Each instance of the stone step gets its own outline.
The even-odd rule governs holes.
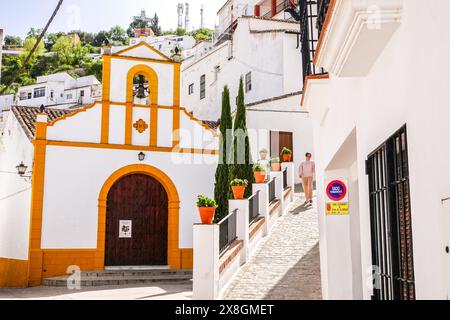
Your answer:
[[[81,287],[116,286],[135,284],[140,284],[160,282],[184,282],[192,280],[192,271],[186,270],[177,271],[169,270],[150,270],[146,271],[109,271],[101,272],[95,271],[81,272]],[[52,277],[52,278],[43,279],[42,286],[58,287],[66,287],[69,276]]]

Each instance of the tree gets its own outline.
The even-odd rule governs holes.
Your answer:
[[[150,27],[150,23],[147,21],[138,20],[134,20],[130,25],[128,29],[127,28],[127,33],[129,37],[134,37],[135,35],[134,30],[138,28],[142,29]]]
[[[124,45],[127,40],[128,39],[126,31],[121,27],[119,26],[115,26],[111,28],[109,32],[109,37],[112,41],[117,42]]]
[[[38,38],[42,31],[42,29],[39,29],[32,27],[28,33],[27,34],[27,38]]]
[[[192,32],[192,36],[198,41],[207,40],[211,40],[213,35],[213,30],[206,28],[201,28]]]
[[[97,47],[101,47],[104,45],[105,41],[109,41],[110,34],[106,31],[100,31],[95,35],[93,43],[93,46]]]
[[[234,179],[246,179],[250,184],[254,182],[254,176],[250,148],[250,142],[247,128],[246,111],[244,91],[243,77],[241,77],[240,82],[236,115],[234,126],[233,150],[232,155],[233,159],[230,169],[230,181]],[[247,188],[245,195],[247,198],[251,196],[252,192],[251,188]]]
[[[180,27],[176,29],[175,34],[178,36],[184,36],[188,33],[187,32],[184,28],[180,28]]]
[[[37,38],[29,37],[25,39],[24,44],[24,50],[21,52],[20,57],[22,59],[23,65],[26,67],[34,65],[37,61],[37,58],[45,53],[45,46],[43,41],[40,41],[32,55],[30,56],[28,61],[25,66],[25,62],[28,57],[35,46],[37,42]]]
[[[228,202],[230,198],[230,175],[229,171],[231,152],[230,148],[233,137],[232,136],[232,123],[229,88],[225,86],[222,96],[222,113],[220,123],[220,146],[219,163],[216,171],[215,182],[215,199],[218,205],[216,213],[216,222],[218,222],[228,215],[228,211],[229,207]]]
[[[97,79],[101,81],[102,79],[102,75],[103,67],[102,60],[98,59],[91,59],[91,60],[85,63],[83,67],[84,67],[86,74],[86,76],[90,75],[94,75]]]
[[[89,48],[83,46],[81,42],[76,42],[69,36],[61,36],[56,42],[53,46],[52,50],[56,55],[59,64],[61,65],[80,66],[87,58],[89,52]]]
[[[153,18],[151,23],[151,27],[156,37],[157,36],[161,36],[162,34],[162,30],[159,24],[159,18],[157,14],[155,12],[154,18]]]
[[[10,48],[18,47],[22,47],[22,40],[20,37],[16,36],[5,35],[4,42],[5,47]]]

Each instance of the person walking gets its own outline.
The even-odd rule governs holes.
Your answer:
[[[316,172],[315,169],[315,162],[311,161],[312,155],[311,153],[307,153],[306,156],[306,161],[305,161],[300,165],[299,170],[299,176],[302,181],[303,187],[305,194],[306,200],[304,204],[312,204],[313,202],[313,184],[315,177]]]

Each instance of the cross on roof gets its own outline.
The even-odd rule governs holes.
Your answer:
[[[142,8],[140,16],[135,16],[132,18],[136,21],[148,22],[152,22],[153,20],[153,19],[146,16],[146,12],[144,8],[143,10]]]

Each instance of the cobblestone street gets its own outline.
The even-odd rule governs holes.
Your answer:
[[[225,300],[241,300],[245,299],[256,300],[317,300],[322,299],[321,292],[318,219],[316,204],[312,207],[303,205],[304,199],[301,194],[296,193],[294,202],[291,206],[288,214],[279,219],[268,238],[259,246],[249,263],[244,266],[229,287],[224,295]]]

